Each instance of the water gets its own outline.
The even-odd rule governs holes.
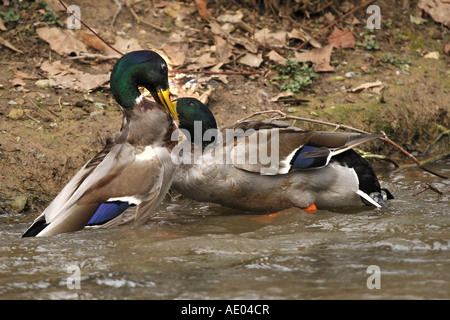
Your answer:
[[[450,188],[450,182],[430,175],[415,167],[381,177],[382,184],[391,190],[396,197],[388,208],[358,211],[350,214],[322,210],[312,214],[291,211],[269,216],[240,214],[216,205],[202,204],[184,199],[166,200],[155,219],[145,225],[104,230],[88,230],[46,238],[19,238],[33,218],[26,214],[12,214],[0,215],[0,299],[450,299],[450,269],[449,192],[441,197],[430,190],[413,197],[426,182],[433,183],[442,190]],[[433,169],[450,176],[450,159],[434,164]],[[368,266],[376,266],[380,273],[367,272]],[[367,282],[381,287],[369,289]]]

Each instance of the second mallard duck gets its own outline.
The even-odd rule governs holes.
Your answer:
[[[142,222],[150,216],[168,190],[176,168],[169,154],[178,141],[172,141],[172,134],[178,128],[174,122],[177,118],[176,111],[169,98],[168,70],[166,62],[155,52],[147,50],[129,52],[117,62],[111,73],[111,90],[123,113],[122,130],[111,137],[104,149],[86,163],[35,221],[24,234],[23,237],[39,237],[80,230],[87,224],[104,226],[125,222],[124,210],[130,208],[132,220]],[[139,85],[147,88],[158,103],[156,103],[145,98],[139,91]]]
[[[179,163],[171,188],[190,198],[200,201],[216,203],[241,210],[255,212],[275,212],[292,207],[296,207],[311,211],[316,209],[366,205],[378,207],[384,204],[382,193],[391,198],[391,193],[381,190],[379,182],[370,164],[351,148],[382,136],[382,135],[320,131],[305,131],[282,122],[276,122],[267,120],[244,121],[216,132],[217,126],[213,115],[206,105],[194,98],[183,98],[174,101],[180,120],[180,129],[187,131],[187,139],[178,145]]]

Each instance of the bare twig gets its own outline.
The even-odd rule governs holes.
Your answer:
[[[76,19],[85,27],[96,36],[104,43],[113,50],[123,56],[123,53],[122,53],[118,50],[112,46],[107,42],[91,28],[80,19],[72,13],[69,13]],[[67,6],[61,1],[63,0],[59,0],[60,3],[65,9],[67,13]]]
[[[125,1],[126,6],[129,10],[135,19],[138,23],[142,23],[147,25],[157,30],[164,32],[169,32],[169,30],[167,28],[161,27],[157,25],[147,21],[141,19],[136,13],[132,7],[128,0]]]
[[[412,155],[403,148],[394,142],[385,135],[385,137],[381,137],[380,140],[387,142],[395,147],[399,150],[405,155],[409,158],[418,166],[425,171],[444,179],[450,178],[439,173],[437,173],[427,168],[418,160]],[[384,132],[381,133],[385,134]]]
[[[171,69],[173,70],[169,70],[169,72],[177,73],[196,74],[216,74],[221,75],[219,74],[228,75],[258,75],[258,74],[262,76],[264,75],[264,71],[201,71],[191,70]]]
[[[122,8],[121,0],[114,0],[114,1],[118,7],[118,8],[114,14],[111,22],[111,28],[114,28],[114,24],[118,15]]]
[[[36,108],[43,114],[47,117],[51,119],[51,120],[55,122],[56,120],[51,117],[53,116],[50,116],[47,112],[42,109],[35,103],[34,102],[32,99],[27,96],[28,99],[35,108]]]
[[[427,190],[431,190],[435,192],[441,196],[442,196],[446,193],[450,191],[450,190],[444,191],[442,191],[437,188],[431,184],[430,183],[426,183],[421,191],[415,193],[411,196],[416,196],[426,191]]]

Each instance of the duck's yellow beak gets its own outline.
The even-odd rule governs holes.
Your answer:
[[[174,119],[178,122],[179,122],[178,114],[176,108],[176,104],[173,103],[170,99],[170,89],[164,90],[160,89],[157,94],[160,100],[163,105],[172,115]]]

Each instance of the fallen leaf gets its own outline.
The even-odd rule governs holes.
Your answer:
[[[286,44],[286,38],[287,32],[284,31],[272,32],[267,28],[263,28],[262,30],[259,30],[255,32],[255,38],[257,42],[264,46],[285,46]]]
[[[0,45],[6,46],[7,47],[14,51],[21,53],[22,53],[24,52],[16,48],[11,44],[7,41],[1,37],[0,38]]]
[[[309,41],[309,44],[316,48],[320,48],[323,46],[317,40],[311,37],[308,33],[301,29],[294,28],[292,31],[287,34],[288,38],[291,39],[298,39],[304,41],[304,42]]]
[[[0,30],[5,31],[7,31],[7,29],[3,23],[2,19],[0,17]]]
[[[181,66],[185,64],[186,58],[185,52],[187,51],[188,46],[187,42],[186,44],[180,45],[172,45],[164,44],[162,48],[169,58],[170,60],[170,64],[173,66],[177,66],[177,67]]]
[[[263,61],[262,54],[260,53],[258,54],[246,53],[246,55],[239,59],[238,62],[245,65],[252,67],[259,67],[260,65]]]
[[[81,37],[86,46],[90,47],[99,51],[105,51],[107,47],[105,43],[99,39],[96,35],[84,32],[84,31],[79,30],[78,33]]]
[[[19,78],[26,79],[38,79],[38,77],[36,76],[30,75],[26,73],[19,70],[14,70],[14,75]]]
[[[376,92],[374,93],[380,94],[381,91],[384,87],[383,83],[380,81],[378,80],[374,82],[368,82],[360,85],[355,88],[347,90],[347,91],[352,92],[359,92],[359,91],[371,89],[371,91]]]
[[[64,65],[58,60],[53,62],[45,61],[41,64],[40,68],[44,71],[48,73],[49,77],[49,83],[55,86],[66,89],[72,89],[78,91],[91,91],[101,86],[109,81],[109,74],[92,74],[86,73],[70,67],[69,65]]]
[[[419,0],[418,5],[417,3],[418,8],[422,9],[432,17],[434,21],[441,23],[450,28],[450,5],[447,1],[437,0]]]
[[[207,68],[216,65],[218,62],[216,58],[215,57],[211,57],[211,52],[206,52],[208,53],[205,53],[199,57],[193,59],[191,64],[187,67],[187,70],[193,70]]]
[[[207,20],[211,14],[212,10],[211,9],[207,9],[207,0],[195,0],[196,7],[200,17],[205,20]]]
[[[228,22],[229,23],[237,23],[243,19],[244,15],[241,10],[237,10],[234,14],[224,14],[217,17],[217,21],[224,23]]]
[[[275,51],[273,50],[266,54],[266,55],[269,59],[279,64],[284,64],[287,59],[283,57]]]
[[[352,33],[348,30],[341,30],[335,26],[332,32],[328,38],[328,43],[333,44],[335,48],[352,48],[355,46],[356,42],[354,37]]]
[[[280,93],[274,97],[273,97],[268,101],[272,102],[275,102],[279,100],[281,98],[283,98],[293,96],[293,93],[290,91],[285,91]]]
[[[221,36],[214,35],[214,39],[216,50],[216,55],[218,59],[219,62],[225,63],[229,62],[229,59],[232,55],[230,47],[228,45],[227,41],[220,37]]]
[[[77,39],[71,34],[67,31],[56,27],[44,27],[36,30],[37,34],[44,40],[50,44],[51,49],[55,51],[61,55],[66,55],[75,54],[78,56],[80,52],[86,52],[87,48],[85,44],[81,41]]]
[[[330,64],[331,57],[331,53],[333,48],[333,44],[329,44],[319,49],[315,49],[307,51],[300,53],[295,51],[295,57],[298,61],[307,62],[312,62],[314,71],[319,72],[334,72],[335,70]]]
[[[447,43],[444,48],[445,53],[448,54],[450,53],[450,43]]]
[[[118,50],[124,54],[132,51],[136,51],[141,50],[143,49],[141,45],[139,43],[137,39],[131,38],[126,39],[116,35],[114,47]],[[117,53],[108,47],[107,51],[110,50],[114,52],[114,55],[117,55]]]

